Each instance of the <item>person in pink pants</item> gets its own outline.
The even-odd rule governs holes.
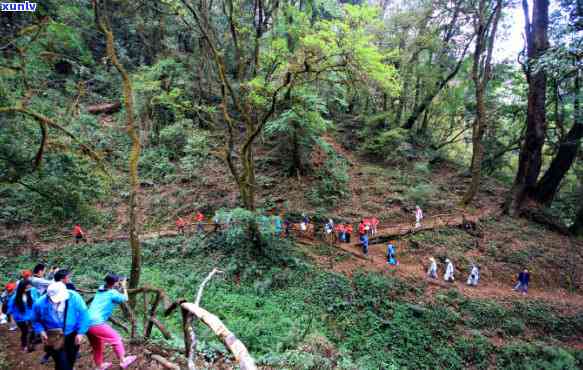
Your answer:
[[[110,368],[112,364],[108,362],[104,362],[104,348],[105,344],[111,345],[122,369],[126,369],[136,360],[136,356],[125,356],[125,350],[121,336],[112,328],[106,323],[112,313],[115,306],[127,301],[128,297],[126,287],[125,280],[120,282],[119,276],[112,274],[108,274],[105,278],[105,285],[99,288],[89,308],[90,326],[87,333],[93,352],[94,362],[99,370],[104,370]],[[121,293],[117,290],[120,289]]]

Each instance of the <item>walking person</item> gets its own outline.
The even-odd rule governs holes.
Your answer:
[[[8,312],[13,318],[21,332],[21,348],[23,352],[34,352],[34,342],[35,336],[32,328],[33,308],[34,303],[38,300],[39,296],[37,291],[28,279],[24,279],[19,282],[15,294],[13,294],[8,303]]]
[[[375,236],[377,233],[379,223],[379,219],[377,217],[373,217],[371,220],[371,232],[372,236]]]
[[[6,324],[7,322],[9,326],[8,331],[17,331],[17,323],[13,320],[12,316],[9,312],[9,304],[10,300],[14,295],[18,284],[14,281],[9,281],[5,286],[4,290],[0,296],[1,308],[2,306],[0,321],[1,324]]]
[[[57,282],[63,282],[68,290],[77,291],[76,287],[71,281],[71,273],[69,270],[65,269],[58,269],[58,270],[54,275],[54,281]]]
[[[361,219],[358,229],[360,241],[361,243],[363,253],[367,258],[368,256],[368,240],[367,231],[364,222],[365,221]]]
[[[186,221],[181,217],[178,217],[175,223],[176,225],[177,232],[180,234],[184,234],[185,232]]]
[[[527,268],[523,268],[525,269],[519,273],[518,276],[518,281],[513,290],[517,291],[522,292],[523,295],[526,295],[528,291],[528,286],[530,278],[530,276],[529,272]]]
[[[288,238],[290,236],[291,222],[287,219],[285,219],[284,222],[284,234],[285,238]]]
[[[424,217],[423,212],[419,206],[420,205],[416,205],[416,210],[415,214],[416,220],[415,228],[417,228],[421,227],[421,221],[423,218]]]
[[[128,297],[125,280],[120,280],[120,276],[113,274],[109,274],[104,278],[105,284],[99,288],[89,308],[90,327],[87,333],[93,352],[93,358],[98,370],[105,370],[113,365],[109,362],[104,362],[103,356],[105,343],[111,345],[122,369],[126,369],[136,360],[136,356],[125,356],[125,350],[121,336],[107,324],[115,306],[127,301]],[[120,293],[117,289],[121,289]]]
[[[55,282],[47,287],[47,294],[41,297],[33,306],[33,326],[35,333],[39,334],[49,354],[55,362],[55,370],[73,370],[81,342],[89,327],[89,317],[87,307],[83,299],[78,293],[68,290],[63,282]]]
[[[338,225],[339,237],[340,243],[342,243],[346,242],[346,231],[345,226],[344,224],[340,224]]]
[[[203,216],[202,212],[198,211],[195,217],[195,220],[197,224],[197,232],[204,232],[204,224],[203,226],[204,219],[204,214]]]
[[[75,240],[76,245],[77,244],[81,241],[87,242],[86,232],[81,228],[80,224],[75,224],[72,233]]]
[[[281,237],[282,229],[282,220],[281,216],[277,215],[276,215],[274,219],[274,228],[275,236],[279,238]]]
[[[387,247],[387,264],[394,265],[398,265],[398,262],[396,258],[396,253],[395,246],[391,243],[389,243]]]
[[[444,276],[444,280],[448,282],[454,282],[455,278],[454,276],[455,272],[453,263],[448,259],[445,260],[446,266],[446,268]]]
[[[345,229],[346,243],[351,243],[351,236],[353,231],[353,227],[352,224],[346,224],[345,227]]]
[[[479,281],[479,275],[480,275],[478,266],[474,264],[472,264],[472,268],[471,269],[470,274],[467,281],[467,285],[472,286],[477,286]]]
[[[436,260],[432,257],[430,257],[429,260],[430,260],[430,264],[427,274],[428,277],[433,279],[437,279],[437,265]]]

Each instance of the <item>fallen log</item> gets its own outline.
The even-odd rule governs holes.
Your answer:
[[[114,113],[119,111],[121,107],[121,103],[119,102],[115,102],[113,103],[106,103],[91,105],[87,107],[87,109],[88,113],[93,114],[107,114]]]

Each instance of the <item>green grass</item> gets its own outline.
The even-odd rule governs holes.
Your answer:
[[[551,308],[540,304],[505,307],[491,301],[469,301],[453,290],[439,296],[434,303],[423,303],[423,289],[394,277],[363,271],[355,273],[351,278],[312,266],[288,241],[267,240],[263,254],[252,253],[249,244],[232,236],[203,239],[162,239],[143,242],[143,283],[164,288],[172,299],[183,297],[192,301],[200,282],[212,268],[217,267],[227,272],[208,283],[201,305],[215,314],[245,343],[259,363],[282,369],[359,369],[486,368],[494,365],[507,368],[552,368],[575,369],[583,364],[581,353],[557,347],[555,341],[583,335],[582,316],[561,316]],[[126,241],[91,245],[70,246],[42,257],[48,263],[68,267],[74,270],[74,281],[83,287],[95,289],[105,273],[112,270],[128,275],[131,253]],[[208,359],[224,355],[226,350],[213,334],[202,325],[197,325],[198,350]],[[2,275],[32,266],[35,262],[24,256],[11,259],[0,258],[0,271]],[[175,339],[168,344],[180,347],[180,318],[176,315],[163,321],[175,333]],[[487,336],[502,331],[507,344],[499,350],[490,344]],[[536,344],[522,341],[526,330]],[[325,255],[331,251],[321,246],[317,252]],[[164,341],[155,329],[155,340]],[[555,346],[543,343],[551,337]]]

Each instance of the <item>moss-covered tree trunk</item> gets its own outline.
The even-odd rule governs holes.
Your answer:
[[[132,260],[129,285],[130,290],[139,286],[141,268],[141,251],[138,228],[138,224],[136,208],[137,208],[139,187],[138,168],[138,164],[141,148],[138,129],[134,122],[133,94],[131,81],[128,73],[124,67],[119,61],[115,51],[113,34],[106,19],[100,12],[100,6],[102,2],[98,0],[93,1],[96,23],[99,29],[106,37],[106,50],[107,56],[119,73],[122,79],[124,99],[124,103],[126,112],[126,128],[132,143],[129,159],[129,171],[130,193],[128,209],[129,219],[129,238],[132,255]]]
[[[471,168],[472,179],[469,187],[463,198],[462,205],[469,205],[478,192],[481,180],[481,167],[484,155],[484,146],[482,140],[488,121],[485,100],[487,86],[490,79],[491,71],[491,61],[498,22],[501,14],[502,0],[497,0],[495,7],[492,12],[487,12],[490,5],[488,0],[480,0],[478,6],[478,11],[476,15],[476,32],[477,38],[473,57],[472,78],[475,86],[476,108],[476,117],[474,121],[472,137],[473,150]],[[490,15],[489,13],[493,15],[493,22],[486,22]]]
[[[525,137],[520,151],[517,174],[504,206],[505,212],[511,215],[516,215],[520,214],[527,198],[532,196],[542,165],[542,149],[545,141],[546,127],[546,96],[547,78],[544,69],[533,70],[533,65],[536,59],[542,56],[548,47],[549,0],[534,0],[532,21],[530,21],[528,2],[523,0],[523,7],[525,19],[525,30],[527,46],[527,60],[526,73],[528,84],[528,98],[526,128]]]

